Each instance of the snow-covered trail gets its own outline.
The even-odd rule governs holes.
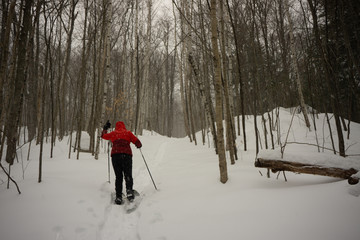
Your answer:
[[[140,215],[140,213],[136,211],[130,214],[127,214],[124,209],[124,206],[118,206],[109,201],[109,205],[106,206],[104,212],[104,220],[99,223],[99,239],[127,239],[131,240],[140,239],[137,228]]]
[[[124,205],[119,206],[114,204],[112,201],[110,193],[114,191],[114,185],[112,182],[110,189],[108,185],[99,190],[108,195],[108,203],[104,208],[103,220],[98,223],[99,239],[104,240],[110,239],[129,240],[137,240],[141,239],[138,228],[141,215],[141,205],[145,203],[145,205],[147,196],[155,193],[153,184],[146,168],[146,166],[139,150],[133,148],[133,168],[134,188],[141,193],[142,202],[136,210],[130,213],[127,213]],[[142,151],[145,157],[145,159],[150,169],[156,169],[164,159],[168,142],[167,138],[153,136],[150,141],[143,140],[140,138],[143,142],[143,146]]]
[[[170,214],[157,207],[160,203],[167,210],[167,206],[176,209],[177,204],[186,210],[191,210],[191,205],[189,201],[184,202],[183,199],[191,199],[192,194],[196,195],[196,192],[205,190],[207,182],[210,178],[209,167],[201,165],[205,163],[200,159],[209,159],[208,164],[213,165],[213,173],[216,177],[217,171],[217,159],[213,152],[214,150],[204,146],[196,146],[187,139],[182,139],[166,138],[158,135],[139,139],[143,142],[142,152],[153,176],[158,189],[156,192],[139,150],[133,148],[133,168],[134,188],[141,193],[143,199],[138,208],[130,214],[126,213],[124,206],[120,206],[114,205],[111,201],[109,191],[113,191],[113,182],[110,187],[105,184],[100,190],[108,195],[109,203],[104,208],[103,220],[98,225],[99,239],[104,240],[112,239],[127,240],[152,239],[167,239],[166,235],[161,235],[162,230],[157,231],[158,236],[151,236],[146,231],[147,227],[152,228],[162,223],[164,214]],[[186,185],[187,179],[197,179],[198,177],[202,184],[198,182]],[[217,178],[210,180],[217,185]],[[203,171],[205,178],[201,178],[201,171]],[[192,168],[196,171],[187,171],[188,168]],[[185,189],[182,187],[184,183],[187,187]],[[162,193],[165,192],[165,200]]]

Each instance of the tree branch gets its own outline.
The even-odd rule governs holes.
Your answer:
[[[0,161],[0,166],[11,181],[16,185],[18,193],[21,194],[21,192],[18,186],[18,185],[14,179],[8,174],[6,170],[1,163]]]

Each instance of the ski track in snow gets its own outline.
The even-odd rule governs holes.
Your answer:
[[[141,240],[138,228],[139,220],[141,216],[141,205],[133,212],[127,214],[124,205],[115,205],[112,201],[111,196],[111,192],[108,191],[107,183],[104,183],[99,191],[108,195],[108,203],[105,207],[103,213],[103,220],[98,225],[98,235],[97,239],[102,240],[112,239],[117,240]],[[140,160],[143,161],[141,155],[135,152],[133,160],[138,162],[134,167],[138,165],[138,169],[133,169],[134,177],[134,189],[138,190],[142,195],[142,190],[146,188],[147,189],[153,188],[151,180],[145,166],[140,165]],[[150,169],[155,168],[163,161],[166,151],[168,142],[162,142],[152,158],[146,159]],[[151,168],[149,164],[149,163],[151,163]]]
[[[104,221],[99,225],[100,239],[103,240],[109,239],[130,240],[141,240],[138,233],[137,226],[138,220],[140,216],[140,213],[136,211],[130,214],[126,214],[123,205],[120,206],[116,205],[109,201],[109,205],[105,207],[104,214]]]
[[[103,213],[103,219],[98,225],[98,235],[97,239],[102,240],[112,239],[117,240],[140,240],[137,228],[138,219],[140,218],[140,213],[136,211],[127,215],[125,211],[124,205],[115,205],[111,196],[111,192],[104,187],[99,190],[105,192],[108,196],[108,203],[105,207]]]

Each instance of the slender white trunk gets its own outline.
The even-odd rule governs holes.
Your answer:
[[[218,46],[218,37],[217,32],[218,28],[216,12],[217,7],[216,6],[216,0],[211,0],[210,19],[211,17],[211,38],[213,55],[215,72],[215,77],[214,81],[215,87],[216,109],[216,117],[217,139],[218,152],[220,175],[220,180],[222,183],[226,183],[228,179],[227,167],[225,151],[224,144],[223,121],[222,114],[223,110],[222,103],[222,92],[221,69],[221,63],[219,51]]]
[[[100,81],[100,87],[103,89],[100,92],[100,98],[103,97],[101,108],[100,107],[101,115],[100,121],[97,125],[97,135],[96,142],[95,159],[98,159],[99,152],[100,146],[100,136],[102,131],[102,127],[106,121],[105,116],[106,118],[106,107],[107,99],[108,87],[110,76],[110,53],[111,41],[110,43],[111,37],[111,27],[112,5],[111,0],[107,0],[106,9],[105,8],[106,19],[104,23],[105,24],[104,29],[104,36],[103,53],[101,66],[100,73],[101,74]]]
[[[298,98],[299,96],[301,110],[304,116],[305,121],[306,125],[309,129],[311,132],[311,127],[310,122],[308,116],[307,110],[304,99],[302,89],[301,81],[297,62],[296,55],[296,49],[294,36],[293,31],[294,31],[293,26],[293,24],[289,9],[289,0],[286,0],[286,4],[287,8],[286,11],[286,15],[288,19],[290,30],[289,32],[290,40],[291,60],[292,66],[296,79],[298,94]]]

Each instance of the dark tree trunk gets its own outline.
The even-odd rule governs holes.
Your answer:
[[[14,87],[13,100],[9,103],[11,103],[8,116],[6,123],[8,146],[7,145],[6,161],[12,166],[15,157],[16,151],[16,145],[18,138],[17,131],[19,124],[21,113],[23,98],[23,92],[24,86],[26,82],[26,58],[28,37],[32,24],[31,10],[33,2],[32,0],[25,1],[23,18],[18,45],[17,58],[17,65],[16,73],[14,81]]]

